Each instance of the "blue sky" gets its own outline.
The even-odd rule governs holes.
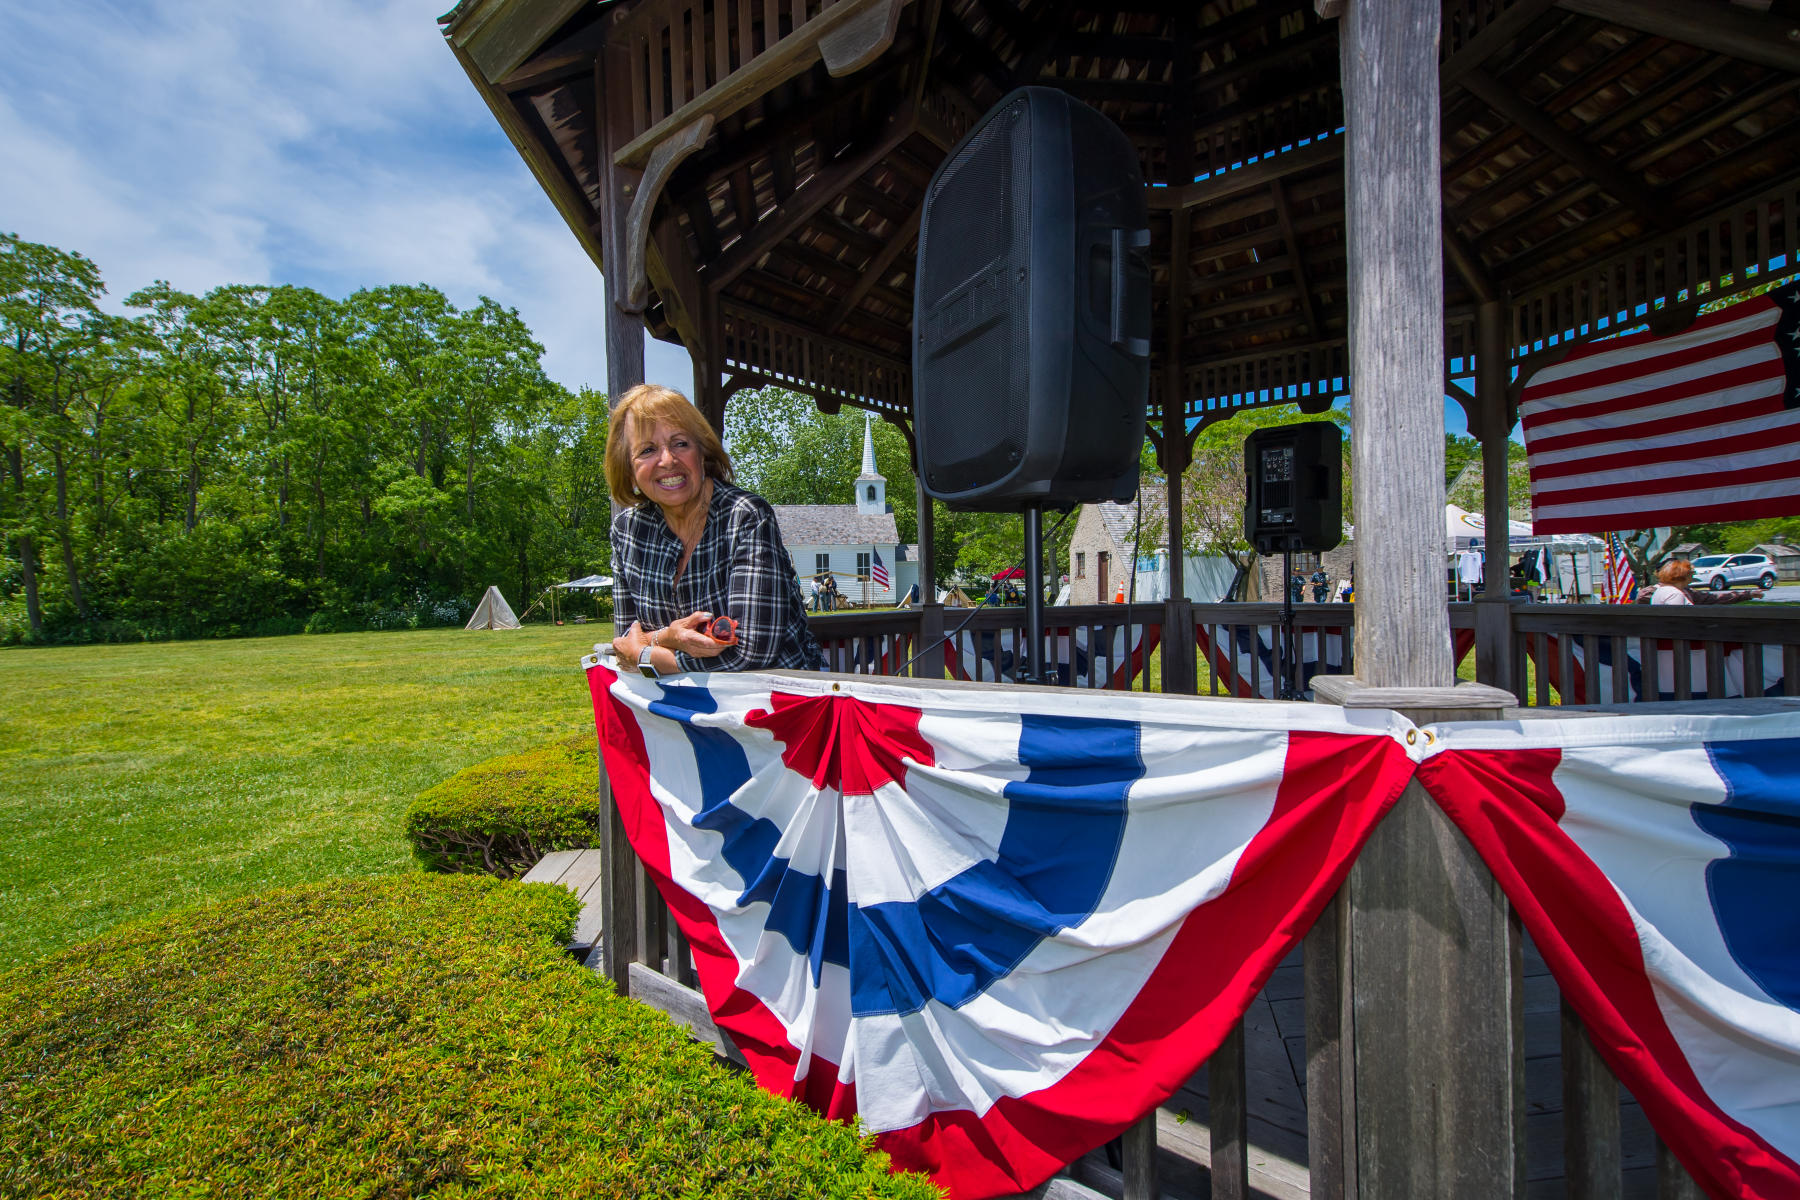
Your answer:
[[[129,3],[76,0],[30,3],[0,4],[0,44],[9,48],[0,93],[0,229],[86,255],[98,264],[109,287],[108,307],[158,278],[195,293],[228,283],[302,284],[341,298],[362,286],[430,282],[462,306],[484,295],[518,309],[545,347],[544,368],[564,385],[605,387],[601,276],[543,195],[442,40],[435,19],[453,0],[135,0]],[[692,370],[682,349],[651,342],[646,374],[687,391]]]

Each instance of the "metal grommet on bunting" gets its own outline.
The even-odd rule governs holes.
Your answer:
[[[1409,745],[1416,745],[1418,737],[1418,729],[1407,730],[1406,740]]]
[[[1436,740],[1433,730],[1427,729],[1424,733],[1427,745],[1434,745]]]
[[[841,684],[837,682],[833,682],[831,686],[833,691],[836,692],[841,690]]]

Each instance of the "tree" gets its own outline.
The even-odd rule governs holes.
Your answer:
[[[115,324],[100,314],[96,305],[104,288],[98,268],[86,257],[0,234],[0,330],[5,356],[0,362],[5,394],[5,426],[0,428],[0,451],[11,486],[6,518],[18,556],[33,637],[43,633],[43,617],[39,591],[37,534],[47,518],[60,548],[71,602],[83,621],[90,615],[77,564],[68,497],[68,452],[74,434],[70,412],[78,391],[94,386],[108,356],[105,345]],[[50,455],[51,514],[44,513],[37,467],[29,458],[34,447]]]

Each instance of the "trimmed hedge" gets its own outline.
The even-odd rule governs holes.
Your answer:
[[[596,789],[599,767],[596,737],[590,732],[546,744],[528,752],[490,760],[465,769],[419,795],[405,814],[405,831],[417,859],[429,870],[491,874],[506,879],[519,878],[550,850],[592,847],[595,843],[598,814]]]
[[[894,1176],[852,1129],[760,1091],[748,1077],[728,1071],[663,1015],[624,1000],[558,949],[575,916],[575,899],[562,888],[417,874],[283,890],[137,925],[0,976],[0,1195],[46,1197],[224,1196],[365,1197],[768,1197],[938,1197],[922,1176]]]

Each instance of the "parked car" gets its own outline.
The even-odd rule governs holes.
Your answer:
[[[1775,563],[1768,555],[1756,553],[1743,553],[1731,555],[1708,555],[1692,560],[1694,585],[1707,587],[1713,590],[1725,590],[1737,584],[1750,584],[1767,589],[1774,587],[1778,579]]]

